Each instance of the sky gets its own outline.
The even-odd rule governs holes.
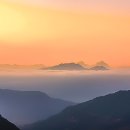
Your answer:
[[[51,65],[66,62],[77,62],[82,60],[89,64],[93,64],[98,61],[103,60],[107,62],[112,66],[130,66],[130,61],[128,60],[130,56],[130,38],[129,34],[130,26],[130,0],[65,0],[5,0],[1,0],[0,3],[0,64],[40,64]]]

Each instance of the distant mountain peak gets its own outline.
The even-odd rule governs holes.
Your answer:
[[[94,66],[89,69],[90,70],[96,70],[94,71],[102,70],[103,71],[111,69],[110,68],[110,67],[107,63],[103,61],[98,61],[100,62],[97,62]]]
[[[101,70],[102,71],[109,70],[107,67],[103,66],[95,66],[91,68],[90,69],[90,70],[94,70],[97,71]]]
[[[108,65],[110,64],[108,64],[104,61],[101,61],[97,62],[95,66],[103,66],[107,68],[111,67]]]
[[[46,70],[86,70],[86,68],[85,68],[79,64],[73,62],[71,63],[63,63],[53,66],[46,68]]]

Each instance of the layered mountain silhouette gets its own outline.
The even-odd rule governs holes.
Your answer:
[[[93,70],[97,71],[102,70],[103,71],[111,69],[110,68],[110,67],[106,62],[102,61],[98,62],[93,66],[89,68],[89,70]]]
[[[50,67],[44,69],[48,70],[85,70],[87,69],[79,64],[73,63],[61,63],[63,64],[61,64]]]
[[[81,61],[77,63],[72,63],[74,62],[70,63],[64,63],[49,67],[45,68],[43,68],[41,69],[48,70],[70,70],[68,71],[73,70],[95,70],[96,71],[101,70],[106,71],[104,70],[109,70],[110,68],[110,67],[107,63],[103,61],[97,62],[94,66],[90,66],[86,64],[82,61]]]
[[[0,115],[0,130],[21,130],[18,128],[13,124],[4,118]]]
[[[102,70],[102,71],[109,70],[109,69],[103,66],[95,66],[91,68],[88,70],[93,70],[97,71]]]
[[[97,62],[95,66],[102,66],[108,68],[110,68],[109,64],[108,64],[104,61],[100,61],[98,62]]]
[[[45,119],[57,113],[58,113],[68,106],[73,105],[73,103],[71,102],[66,101],[49,97],[47,94],[37,91],[24,91],[6,90],[0,89],[0,111],[2,115],[17,125],[29,124],[37,121]]]
[[[100,97],[94,99],[77,105],[66,108],[65,110],[58,114],[44,121],[41,121],[31,125],[27,126],[22,130],[130,130],[130,91],[120,91],[115,93]]]

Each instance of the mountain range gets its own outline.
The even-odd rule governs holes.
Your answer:
[[[68,106],[73,105],[74,103],[67,101],[62,100],[53,98],[42,92],[36,91],[22,91],[8,90],[0,89],[0,113],[5,117],[17,125],[21,125],[28,124],[35,122],[39,120],[43,120],[57,113],[58,113]]]
[[[92,100],[76,105],[68,107],[64,110],[58,114],[47,119],[48,120],[38,122],[24,127],[23,130],[130,130],[130,91],[120,91],[115,93],[104,96],[98,97]]]
[[[23,70],[23,69],[27,70],[31,69],[32,71],[32,69],[37,70],[37,69],[52,70],[91,70],[91,67],[93,71],[94,69],[93,67],[97,67],[100,66],[100,67],[95,69],[97,70],[97,69],[100,70],[105,70],[110,69],[110,67],[106,62],[102,61],[98,62],[94,65],[89,65],[82,61],[81,61],[77,63],[72,62],[70,63],[63,63],[56,65],[48,67],[46,67],[46,66],[42,64],[26,65],[9,64],[0,64],[0,70],[6,70],[10,69],[9,70],[11,69],[18,70],[16,69],[20,70],[18,69]],[[104,66],[104,69],[101,69],[103,68]],[[100,68],[101,66],[102,68]]]
[[[89,66],[87,65],[83,62],[73,63],[75,62],[69,63],[63,63],[53,66],[45,68],[42,69],[46,70],[67,70],[71,71],[76,70],[97,70],[95,71],[100,70],[108,70],[109,66],[108,68],[109,64],[108,66],[105,62],[101,61],[102,62],[98,62],[96,65],[92,66]]]

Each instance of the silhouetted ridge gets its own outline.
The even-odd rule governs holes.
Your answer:
[[[107,64],[107,63],[103,61],[98,61],[100,62],[97,62],[95,66],[102,66],[106,68],[110,68],[109,64]]]
[[[129,130],[130,128],[130,91],[120,91],[113,94],[105,95],[107,96],[102,96],[86,102],[70,107],[66,108],[65,110],[58,114],[44,121],[38,122],[29,126],[27,126],[25,130]]]
[[[50,97],[45,93],[38,91],[22,91],[14,90],[4,89],[0,89],[0,97],[1,95],[4,96],[8,96],[6,95],[11,96],[14,94],[18,96],[18,97],[23,96],[25,96],[29,98],[31,96],[33,96],[35,99],[35,95],[36,97],[39,96],[39,98],[43,97],[41,98],[46,98],[50,99]]]
[[[29,124],[37,121],[46,119],[51,116],[60,112],[65,108],[74,104],[71,102],[62,100],[49,97],[48,95],[42,92],[36,91],[24,91],[6,90],[0,89],[0,111],[4,117],[5,117],[17,125]]]
[[[64,63],[54,66],[46,68],[46,70],[86,70],[86,68],[85,68],[79,64],[73,63]]]
[[[95,66],[89,69],[92,70],[96,70],[94,71],[103,70],[101,71],[109,70],[109,69],[103,66]]]
[[[7,120],[5,119],[0,115],[0,130],[21,130],[15,126],[15,125],[11,123]]]

